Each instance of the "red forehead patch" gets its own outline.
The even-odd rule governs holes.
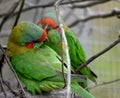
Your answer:
[[[36,24],[48,25],[52,28],[55,28],[57,25],[57,23],[51,18],[46,17],[42,19]]]

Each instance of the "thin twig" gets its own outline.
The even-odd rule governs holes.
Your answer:
[[[67,75],[67,98],[71,98],[71,68],[70,59],[68,47],[67,40],[65,34],[65,33],[62,22],[61,21],[59,11],[60,13],[59,7],[60,3],[64,0],[57,0],[55,4],[55,8],[57,16],[58,22],[61,32],[62,39],[61,43],[63,44],[64,42],[66,55],[67,66],[68,70]],[[63,47],[62,50],[63,52]]]
[[[3,81],[3,82],[12,93],[16,96],[20,96],[20,94],[19,94],[11,88],[11,87],[8,83],[7,81]]]
[[[100,83],[102,84],[98,84],[92,87],[89,87],[89,89],[91,89],[101,86],[106,85],[120,81],[120,79],[116,79],[111,81]]]
[[[34,5],[34,6],[31,6],[23,9],[22,12],[30,11],[29,10],[36,9],[36,8],[46,8],[47,7],[48,8],[48,7],[52,7],[55,4],[55,1],[53,1],[43,5],[43,4],[42,5],[40,4],[40,5]],[[74,1],[66,1],[66,2],[62,2],[60,5],[73,4],[73,3],[78,3],[78,2],[85,2],[85,1],[89,1],[89,0],[74,0]],[[0,14],[0,18],[4,17],[5,15],[7,15],[8,13],[2,13],[2,14]],[[13,15],[16,15],[18,12],[17,10]],[[110,0],[106,0],[106,1],[110,1]],[[102,1],[105,1],[105,0],[102,0]],[[111,1],[112,1],[112,0]],[[96,1],[95,1],[96,2]],[[84,7],[85,8],[85,7]]]
[[[19,83],[21,89],[24,96],[26,97],[26,95],[22,85],[16,73],[16,72],[12,66],[7,56],[6,55],[6,54],[2,46],[1,45],[0,43],[0,48],[2,51],[6,61],[7,61],[7,62],[9,66],[13,72],[16,78],[18,83]]]
[[[1,50],[0,51],[0,80],[1,88],[4,94],[5,98],[7,98],[7,94],[5,90],[5,88],[3,82],[3,78],[2,71],[4,60],[4,56]]]
[[[12,15],[19,4],[20,1],[16,2],[12,5],[11,9],[7,12],[7,13],[2,20],[0,24],[0,31],[1,31],[4,24],[8,19],[11,15],[12,17]]]
[[[33,23],[36,23],[37,17],[39,11],[38,8],[36,8],[34,14],[33,19]],[[41,0],[36,0],[35,2],[36,6]]]
[[[4,87],[2,78],[1,77],[2,77],[0,73],[0,81],[1,88],[3,91],[5,98],[7,98],[7,94]]]
[[[62,72],[64,80],[64,87],[62,88],[66,87],[66,79],[64,73],[64,62],[63,51],[63,47],[62,46],[64,45],[61,45],[65,42],[63,42],[62,33],[60,33],[60,40],[61,44],[60,45],[61,50],[60,53],[61,51],[61,56],[62,68]],[[58,25],[60,25],[60,21],[59,12],[59,5],[55,4],[56,15],[57,17]],[[56,1],[56,3],[57,3],[57,2]],[[61,29],[61,28],[60,27],[60,29]]]
[[[19,9],[18,13],[16,17],[15,24],[14,22],[13,28],[16,26],[19,20],[20,16],[22,12],[23,7],[25,2],[25,0],[19,0],[21,1],[21,5]]]
[[[23,9],[22,12],[25,12],[33,9],[40,8],[53,7],[53,6],[55,3],[55,1],[51,1],[53,2],[48,2],[48,3],[43,5],[43,4],[38,5],[34,5]],[[76,0],[77,1],[68,2],[68,1],[60,4],[67,4],[74,3],[82,1],[85,1],[83,0],[78,0],[80,1]],[[9,14],[7,13],[2,13],[1,15],[0,13],[0,18],[4,17],[5,16]],[[19,14],[18,13],[18,11],[16,11],[13,15]]]
[[[78,5],[74,5],[70,8],[84,8],[91,7],[95,5],[95,6],[99,4],[105,3],[110,1],[112,0],[97,0],[99,1],[95,0],[97,1],[94,0],[92,1],[88,1],[90,2],[86,1],[88,2],[83,4],[84,3],[82,3]]]
[[[90,58],[84,63],[75,70],[76,73],[80,73],[79,72],[82,68],[86,66],[90,63],[97,58],[111,49],[115,46],[120,43],[120,38],[119,38],[116,40],[111,44],[103,50],[96,54]]]
[[[45,7],[49,8],[47,7],[53,7],[53,6],[55,2],[54,0],[54,2],[50,2],[44,5],[43,4],[31,6],[31,7],[24,8],[22,11],[22,13],[33,9],[40,8],[47,8]],[[0,14],[0,18],[4,17],[5,16],[9,14],[7,13],[2,13],[4,14]],[[11,17],[16,16],[14,15],[18,14],[18,11],[17,11],[13,13]]]

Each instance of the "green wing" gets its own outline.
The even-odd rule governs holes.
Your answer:
[[[78,39],[73,31],[66,26],[64,26],[65,32],[66,37],[68,42],[69,47],[69,51],[71,62],[71,64],[75,71],[76,67],[77,68],[86,61],[86,58],[85,53]],[[95,82],[95,80],[89,68],[87,67],[83,67],[85,68],[81,69],[80,73],[84,75],[88,76],[89,79]]]
[[[69,48],[69,52],[71,61],[71,65],[73,66],[71,66],[72,70],[73,71],[86,61],[86,58],[85,53],[78,39],[72,30],[70,29],[66,26],[64,26],[65,32],[65,33],[67,40]],[[50,47],[60,55],[61,55],[60,42],[60,34],[56,31],[58,30],[51,30],[49,31],[47,37],[48,35],[48,41],[44,43]],[[95,80],[88,67],[84,67],[80,72],[80,74],[87,75],[89,79],[93,80],[91,81],[95,81]],[[65,57],[65,53],[63,53],[64,55]]]
[[[53,51],[53,50],[46,46],[43,46],[39,49],[37,49],[33,51],[29,51],[23,54],[20,54],[15,56],[11,58],[11,62],[17,73],[18,73],[19,77],[23,82],[26,86],[28,90],[34,94],[37,92],[40,93],[43,91],[47,92],[51,90],[60,88],[64,85],[63,80],[63,79],[58,76],[57,77],[56,71],[61,71],[61,64],[59,60],[58,60],[56,56],[58,55]],[[56,76],[57,80],[51,81],[50,79],[54,78],[53,77],[55,78]]]
[[[56,70],[61,70],[61,64],[59,60],[58,60],[56,56],[58,55],[53,51],[53,50],[46,46],[41,47],[43,48],[37,49],[34,51],[28,51],[28,52],[24,54],[20,54],[13,57],[12,57],[11,61],[14,67],[18,72],[22,74],[26,77],[30,78],[31,79],[41,80],[48,77],[54,76],[56,72]],[[47,74],[48,73],[50,74]]]
[[[26,86],[28,91],[29,91],[33,94],[47,92],[49,92],[54,89],[59,89],[63,87],[64,85],[63,79],[61,75],[58,74],[58,72],[61,72],[61,62],[57,59],[56,55],[57,57],[56,51],[55,53],[52,49],[45,45],[42,46],[42,47],[33,51],[28,51],[28,52],[24,54],[20,54],[15,56],[11,58],[11,62],[17,73],[20,79]],[[72,83],[71,90],[72,88],[72,92],[73,92],[80,96],[87,96],[84,98],[94,98],[91,94],[78,85],[76,85],[77,80],[75,79]],[[65,68],[64,68],[66,73],[67,69]],[[77,92],[75,91],[78,90]],[[78,86],[80,87],[77,87]]]
[[[71,59],[71,63],[75,64],[74,65],[75,70],[77,66],[78,68],[78,65],[80,65],[86,61],[86,58],[85,53],[78,39],[73,31],[66,26],[64,26],[65,32],[66,37],[68,42],[69,47],[69,51]]]

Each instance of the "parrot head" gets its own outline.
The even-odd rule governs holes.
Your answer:
[[[38,26],[30,22],[23,22],[19,23],[17,26],[16,25],[12,31],[11,36],[10,34],[9,40],[17,44],[17,45],[24,46],[25,45],[29,48],[33,48],[35,43],[39,43],[45,40],[46,40],[47,36],[46,31],[41,28]]]
[[[38,21],[37,25],[42,24],[42,28],[46,28],[47,26],[47,29],[55,29],[59,32],[60,32],[60,28],[58,26],[57,18],[56,13],[52,12],[44,14],[41,16],[41,20],[39,21]]]

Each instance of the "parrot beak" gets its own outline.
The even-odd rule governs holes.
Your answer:
[[[44,27],[44,28],[46,31],[49,25],[48,24]]]
[[[58,29],[59,27],[59,25],[58,25],[53,29]]]
[[[46,34],[48,34],[48,29],[47,31],[48,25],[47,25],[42,29],[46,31]],[[48,37],[46,35],[46,39],[43,41],[49,41]]]
[[[48,31],[46,29],[48,25],[47,26],[46,25],[44,29],[43,29],[46,33],[46,35],[48,34]],[[48,38],[47,35],[44,41],[47,41],[48,43],[49,39]]]
[[[44,28],[44,29],[48,35],[49,30],[51,29],[49,25],[47,24]]]
[[[49,40],[47,36],[45,40],[45,41],[49,42]]]

